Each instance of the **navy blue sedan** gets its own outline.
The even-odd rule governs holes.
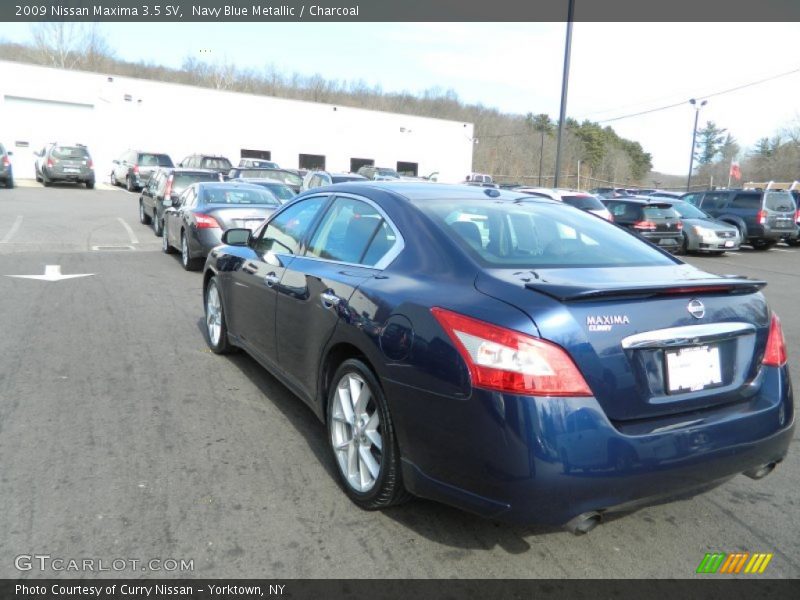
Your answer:
[[[378,509],[397,504],[414,495],[437,500],[484,516],[517,523],[559,524],[578,534],[592,529],[605,513],[706,490],[738,474],[760,479],[785,457],[794,429],[793,401],[784,339],[779,321],[760,292],[764,282],[705,273],[610,223],[556,201],[488,188],[388,182],[345,183],[308,191],[280,208],[256,230],[230,229],[206,260],[203,288],[209,345],[216,354],[243,348],[309,405],[327,427],[330,450],[345,493],[361,508]]]

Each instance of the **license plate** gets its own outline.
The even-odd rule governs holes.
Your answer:
[[[724,242],[724,247],[726,248],[730,248],[734,246],[734,242],[729,240]]]
[[[659,245],[665,245],[663,246],[670,245],[675,245],[676,243],[675,239],[669,238],[663,238],[659,240]]]
[[[66,173],[80,173],[80,169],[78,168],[64,167],[63,170]]]
[[[700,346],[698,347],[685,348],[675,351],[666,351],[668,393],[696,391],[722,384],[719,350],[718,346]]]

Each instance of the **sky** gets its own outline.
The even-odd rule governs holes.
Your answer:
[[[260,70],[270,63],[284,73],[319,74],[328,79],[363,80],[371,85],[379,84],[383,90],[419,92],[435,87],[454,90],[462,100],[513,113],[549,113],[555,120],[559,113],[566,24],[562,23],[103,23],[101,27],[118,58],[177,67],[188,57]],[[639,142],[653,157],[654,170],[674,174],[687,173],[695,111],[687,101],[800,68],[800,23],[575,23],[573,29],[567,116],[600,121],[680,102],[676,108],[607,123],[622,136]],[[800,70],[794,74],[731,93],[710,97],[699,115],[701,128],[708,119],[727,129],[745,149],[788,126],[800,126]],[[0,39],[25,43],[32,39],[30,24],[0,23]]]

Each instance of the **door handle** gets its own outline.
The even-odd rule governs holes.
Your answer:
[[[332,308],[339,305],[343,300],[332,292],[322,292],[320,296],[322,303],[325,308]]]
[[[272,287],[280,282],[280,277],[276,273],[272,272],[263,277],[265,282],[268,287]]]

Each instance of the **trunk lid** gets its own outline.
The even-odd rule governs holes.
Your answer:
[[[740,277],[710,275],[687,265],[651,267],[514,270],[497,268],[479,273],[475,286],[482,292],[512,304],[530,315],[541,337],[563,346],[574,360],[601,405],[612,422],[654,418],[734,402],[756,391],[749,384],[757,377],[769,329],[769,310],[760,290],[764,283]]]

